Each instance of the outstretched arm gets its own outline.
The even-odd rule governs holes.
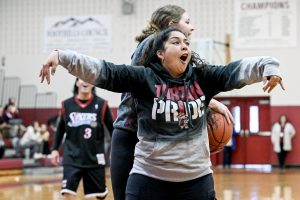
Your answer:
[[[249,57],[239,60],[232,62],[225,66],[213,66],[203,74],[203,79],[204,77],[206,82],[210,87],[210,91],[216,90],[213,96],[217,94],[221,91],[229,91],[235,89],[239,89],[247,85],[249,85],[263,81],[263,91],[269,93],[279,84],[284,91],[284,88],[281,77],[279,69],[279,61],[273,57],[267,56],[259,56],[255,57]]]
[[[74,51],[68,50],[56,50],[51,53],[46,59],[40,72],[41,82],[46,78],[48,84],[50,84],[50,76],[55,74],[56,69],[58,65],[62,66],[69,71],[69,73],[93,85],[97,86],[97,80],[99,77],[102,70],[106,64],[104,60],[99,59],[82,54],[80,54]]]
[[[47,83],[50,84],[50,72],[52,76],[53,74],[54,76],[57,67],[59,63],[58,51],[53,51],[46,59],[43,65],[41,71],[40,69],[40,73],[39,77],[41,78],[41,84],[46,78]]]
[[[50,84],[50,76],[55,74],[56,68],[58,65],[64,67],[71,74],[97,87],[108,90],[114,92],[130,92],[137,93],[143,90],[144,91],[145,84],[147,84],[147,79],[145,79],[145,76],[151,76],[152,71],[142,66],[133,66],[121,64],[116,64],[106,61],[102,59],[98,59],[90,56],[78,53],[74,51],[68,50],[59,50],[51,53],[46,59],[40,72],[41,83],[46,79],[47,83]]]

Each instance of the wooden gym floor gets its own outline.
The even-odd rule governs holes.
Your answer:
[[[282,170],[269,168],[271,169],[256,168],[254,169],[241,169],[233,168],[229,169],[215,168],[214,173],[215,186],[218,200],[296,200],[300,199],[300,192],[299,188],[300,184],[300,169],[288,169]],[[0,176],[0,200],[63,200],[59,192],[60,188],[61,173],[49,174],[45,173],[26,175],[17,172],[10,175]],[[109,169],[107,169],[107,184],[110,192],[106,200],[113,200],[110,180]],[[83,199],[82,185],[80,185],[77,199]]]

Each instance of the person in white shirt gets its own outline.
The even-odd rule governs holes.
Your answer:
[[[18,148],[20,152],[20,149],[26,149],[28,148],[32,150],[33,157],[34,159],[38,159],[42,157],[42,153],[41,155],[42,149],[42,139],[40,138],[39,127],[39,123],[36,121],[34,121],[33,124],[28,126],[25,132],[20,139],[19,143],[19,147]]]
[[[285,168],[285,163],[286,157],[288,152],[292,150],[292,139],[296,133],[294,126],[287,120],[287,116],[285,115],[281,115],[278,122],[274,123],[273,127],[272,128],[271,140],[273,145],[273,149],[277,154],[279,163],[279,167],[282,169]]]

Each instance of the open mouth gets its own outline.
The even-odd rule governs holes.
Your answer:
[[[184,54],[181,56],[180,55],[180,59],[184,62],[186,62],[187,58],[188,58],[188,54],[186,53]]]
[[[88,85],[82,85],[83,88],[88,88],[90,86]]]

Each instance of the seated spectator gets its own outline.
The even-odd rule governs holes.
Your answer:
[[[18,137],[18,132],[19,134],[22,124],[22,119],[20,118],[18,109],[14,102],[12,102],[6,106],[6,109],[4,109],[3,119],[4,121],[8,126],[8,136],[9,138],[13,138]]]
[[[3,109],[2,105],[0,105],[0,125],[1,125],[5,123],[3,115],[4,115],[4,107]]]
[[[33,155],[33,158],[37,159],[42,157],[42,141],[40,137],[38,136],[40,135],[39,131],[40,131],[39,127],[39,123],[36,121],[32,123],[34,124],[27,127],[26,130],[19,140],[17,145],[15,147],[17,155],[20,155],[21,150],[28,148],[31,150],[31,154],[29,155]]]
[[[4,110],[7,110],[8,106],[12,104],[17,104],[15,102],[15,98],[13,97],[9,97],[8,102],[4,107]]]
[[[4,114],[4,110],[2,106],[0,104],[0,134],[2,138],[3,139],[8,138],[7,124],[4,120],[3,116]]]
[[[5,143],[4,143],[2,135],[0,133],[0,159],[4,156],[5,150]]]
[[[8,123],[11,120],[16,119],[20,119],[19,114],[19,112],[16,104],[13,98],[9,98],[9,100],[8,104],[6,104],[4,108],[4,112],[3,115],[4,121]]]

